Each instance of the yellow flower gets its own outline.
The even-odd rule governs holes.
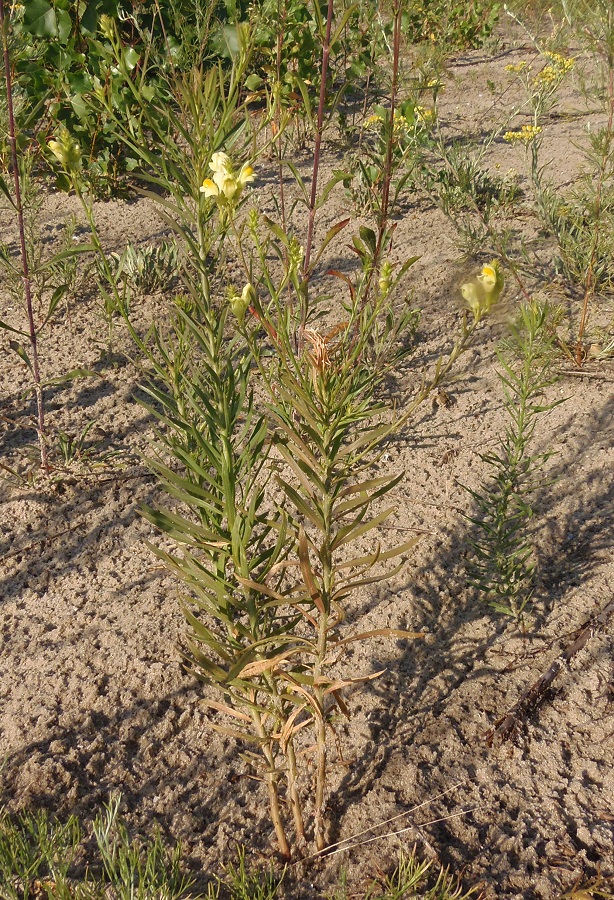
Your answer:
[[[213,179],[218,189],[218,194],[223,196],[229,201],[238,196],[241,188],[236,179],[231,174],[221,171],[214,173]]]
[[[220,172],[229,173],[232,169],[231,161],[228,155],[223,152],[219,151],[212,154],[211,160],[209,166],[211,170],[216,173]]]
[[[203,184],[200,188],[200,192],[204,194],[206,198],[207,197],[217,197],[219,194],[219,188],[212,179],[208,178],[204,180]]]
[[[505,70],[511,73],[515,74],[519,74],[528,69],[530,70],[530,66],[524,61],[522,61],[516,64],[510,64],[505,66]]]
[[[475,321],[479,322],[489,311],[499,298],[504,286],[504,279],[497,261],[493,260],[490,264],[483,266],[481,273],[477,275],[474,281],[466,283],[461,286],[461,292],[467,308],[473,313]]]
[[[378,130],[380,129],[383,123],[383,119],[380,115],[372,114],[366,119],[365,123],[365,127],[369,129]]]
[[[425,125],[430,125],[433,121],[435,117],[435,112],[433,109],[427,108],[421,105],[416,105],[415,110],[416,120]]]
[[[574,66],[575,61],[573,57],[569,58],[565,57],[560,54],[552,52],[545,52],[544,55],[556,68],[562,71],[562,73],[566,73],[571,70]]]
[[[244,164],[239,172],[238,181],[241,187],[248,183],[252,183],[255,179],[255,173],[253,168],[249,164]]]
[[[508,131],[503,136],[504,140],[510,143],[522,143],[527,145],[535,140],[542,131],[541,126],[527,125],[523,125],[519,131]]]
[[[227,154],[220,151],[213,154],[209,166],[213,174],[213,178],[206,178],[199,190],[207,197],[213,197],[221,205],[237,201],[245,185],[254,181],[255,177],[254,170],[250,165],[244,164],[238,174],[235,175],[231,159]]]

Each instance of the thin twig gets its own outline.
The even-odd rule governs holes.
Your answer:
[[[484,805],[477,805],[461,812],[455,813],[422,823],[409,825],[405,828],[372,837],[364,841],[360,841],[346,847],[341,847],[326,855],[330,856],[366,845],[381,839],[397,836],[413,830],[419,830],[425,827],[464,816],[476,810],[484,808]]]
[[[406,811],[383,821],[370,826],[362,831],[349,836],[324,848],[324,849],[300,860],[303,863],[312,859],[325,855],[333,855],[329,851],[341,852],[341,850],[350,849],[350,847],[340,847],[351,841],[355,841],[374,830],[385,826],[415,812],[420,809],[438,800],[467,783],[466,780],[457,783],[434,797],[428,799]],[[334,848],[341,848],[339,851]]]
[[[516,730],[519,720],[526,717],[542,703],[548,690],[563,667],[569,664],[575,655],[583,649],[599,627],[604,625],[610,615],[614,610],[614,600],[611,600],[599,613],[582,626],[578,635],[573,642],[564,649],[551,664],[545,673],[525,691],[515,705],[503,716],[498,719],[493,728],[483,736],[488,746],[492,746],[496,736],[504,741],[511,737]]]

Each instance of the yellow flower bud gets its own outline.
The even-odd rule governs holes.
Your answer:
[[[257,298],[255,290],[251,283],[246,283],[240,296],[232,289],[229,298],[230,305],[233,313],[237,319],[238,325],[243,325],[247,310],[255,303]]]
[[[98,18],[98,27],[100,31],[107,40],[112,41],[115,36],[115,21],[111,16],[104,14]]]
[[[392,273],[392,267],[389,261],[386,259],[381,268],[379,278],[379,289],[382,296],[386,297],[390,289]]]
[[[73,139],[66,128],[61,127],[57,135],[57,139],[49,140],[48,145],[49,149],[60,163],[65,172],[70,174],[75,173],[80,169],[82,164],[80,147],[76,140]]]
[[[228,155],[223,152],[219,151],[212,154],[210,165],[211,170],[216,173],[220,172],[227,173],[231,172],[231,161]]]

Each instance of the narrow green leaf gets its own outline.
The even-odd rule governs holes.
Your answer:
[[[0,177],[0,189],[7,199],[13,208],[15,209],[17,208],[13,200],[12,196],[4,179],[1,175]]]
[[[320,613],[324,614],[325,610],[320,590],[314,575],[309,558],[309,547],[306,535],[302,525],[299,529],[298,544],[298,551],[302,575],[313,602]]]
[[[53,292],[45,318],[41,328],[45,326],[48,322],[50,320],[62,299],[65,295],[67,291],[67,284],[61,285]]]
[[[339,529],[331,545],[331,550],[333,551],[349,541],[353,541],[367,533],[382,523],[395,511],[395,507],[389,507],[366,522],[355,527],[353,523],[347,527]]]
[[[92,370],[81,368],[76,368],[58,377],[45,382],[45,386],[56,386],[65,384],[76,379],[93,377],[101,379],[103,376],[99,373]]]
[[[324,523],[322,517],[318,516],[317,511],[300,496],[296,489],[283,480],[281,477],[277,476],[277,481],[296,508],[298,512],[305,516],[320,532],[324,532]]]
[[[306,205],[309,205],[309,195],[303,179],[302,178],[295,164],[290,160],[286,159],[282,162],[289,168],[293,175],[297,184],[299,187],[303,196],[303,199]]]
[[[365,572],[377,563],[386,561],[392,559],[405,553],[412,549],[422,539],[422,535],[418,535],[412,539],[402,544],[383,552],[377,552],[369,556],[357,557],[351,560],[345,561],[337,566],[338,570],[366,567]]]
[[[332,598],[335,604],[349,595],[355,590],[360,587],[378,583],[382,581],[391,579],[403,569],[405,563],[401,562],[391,570],[370,577],[358,579],[354,581],[344,583],[334,594]]]
[[[28,367],[34,378],[34,373],[32,365],[28,355],[26,351],[23,346],[14,340],[10,340],[9,343],[10,348],[17,354]]]
[[[293,79],[301,94],[304,105],[302,110],[312,129],[315,129],[315,123],[312,104],[307,85],[303,78],[295,73],[294,79]],[[313,5],[317,8],[317,3]]]
[[[360,6],[356,3],[347,7],[338,23],[335,24],[335,29],[331,36],[330,43],[332,49],[340,39],[343,31],[347,24],[349,19]]]
[[[276,445],[279,452],[291,468],[302,485],[305,491],[313,502],[315,499],[315,488],[323,494],[325,491],[324,483],[313,470],[303,462],[306,471],[294,457],[287,446],[280,442]]]
[[[7,323],[0,319],[0,328],[23,337],[28,338],[29,334],[26,332],[11,326]]]
[[[309,270],[310,272],[314,270],[330,242],[350,223],[351,219],[348,218],[337,223],[330,228],[325,236],[311,265]],[[342,180],[340,176],[331,178],[326,187],[330,193],[335,184]]]
[[[37,273],[44,271],[62,261],[86,253],[96,251],[96,247],[92,244],[83,243],[62,251],[47,259],[32,271]]]

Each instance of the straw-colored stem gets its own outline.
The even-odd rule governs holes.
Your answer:
[[[300,798],[297,781],[297,765],[296,756],[292,739],[291,738],[285,752],[288,768],[288,795],[292,812],[298,844],[304,843],[305,838],[304,827],[304,823]]]
[[[319,555],[322,565],[322,603],[323,611],[320,615],[318,625],[317,662],[314,669],[315,699],[317,708],[316,729],[316,781],[314,827],[314,835],[317,850],[322,850],[325,845],[325,827],[324,818],[327,769],[326,726],[325,715],[325,698],[323,688],[316,686],[322,675],[328,647],[328,639],[329,613],[334,577],[331,547],[333,528],[332,514],[333,510],[333,502],[331,496],[324,496],[322,500],[322,509],[324,524],[324,533]],[[332,464],[328,459],[326,468],[332,471]]]
[[[281,855],[286,859],[290,859],[291,852],[283,824],[280,807],[278,784],[278,777],[270,737],[267,735],[260,716],[255,710],[252,715],[255,730],[262,744],[262,752],[267,766],[266,779],[269,801],[271,818],[278,842]]]

